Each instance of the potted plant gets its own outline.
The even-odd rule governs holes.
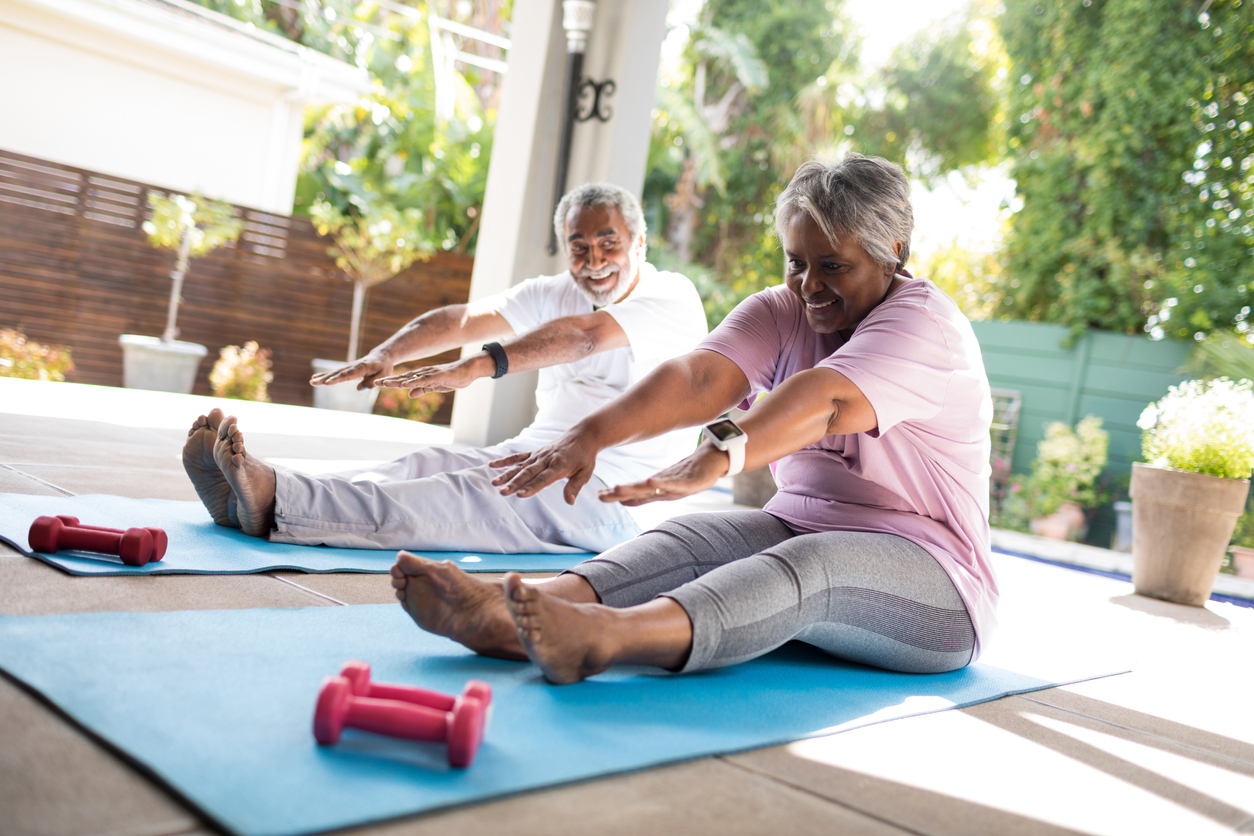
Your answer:
[[[310,215],[319,234],[332,237],[334,245],[327,250],[337,265],[354,284],[348,349],[346,362],[316,358],[311,361],[315,373],[330,372],[356,360],[359,355],[362,313],[368,289],[392,278],[407,268],[415,261],[429,259],[432,249],[424,235],[421,213],[415,209],[400,210],[388,203],[372,202],[355,214],[345,214],[324,199],[312,204]],[[357,389],[356,380],[347,384],[314,387],[314,406],[319,407],[369,413],[378,394],[377,388]]]
[[[1108,433],[1102,429],[1102,419],[1090,414],[1080,421],[1073,430],[1060,421],[1047,424],[1045,438],[1038,443],[1036,459],[1026,486],[1025,496],[1030,508],[1030,530],[1035,534],[1061,540],[1080,540],[1086,534],[1088,513],[1103,502],[1102,492],[1098,486],[1098,478],[1107,461]]]
[[[1190,381],[1171,388],[1163,399],[1146,407],[1137,424],[1142,430],[1142,454],[1148,463],[1134,463],[1130,489],[1133,505],[1133,582],[1138,594],[1195,606],[1206,603],[1247,498],[1251,468],[1254,464],[1254,396],[1250,382],[1218,378],[1210,382]]]
[[[248,341],[243,346],[229,345],[221,348],[219,357],[208,377],[215,397],[239,399],[269,403],[268,386],[273,380],[271,353],[270,349],[262,349],[256,341]]]
[[[1235,575],[1246,578],[1254,578],[1254,510],[1247,510],[1239,519],[1229,549],[1232,559],[1232,568]]]
[[[13,329],[0,329],[0,376],[32,380],[65,381],[65,374],[74,370],[70,347],[45,345],[29,340],[25,334]]]
[[[182,287],[190,259],[203,256],[219,246],[237,240],[244,226],[230,204],[177,194],[166,195],[150,190],[148,197],[151,217],[142,225],[153,247],[172,249],[177,252],[176,266],[170,275],[172,282],[165,329],[161,337],[124,334],[118,338],[123,350],[124,387],[187,393],[192,391],[199,363],[207,353],[206,346],[177,340],[176,322]]]

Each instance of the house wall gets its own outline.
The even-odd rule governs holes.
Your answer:
[[[0,149],[188,193],[197,193],[260,210],[285,214],[291,211],[299,160],[306,101],[352,101],[368,84],[363,71],[290,44],[272,43],[221,16],[173,4],[105,3],[100,0],[5,0],[0,11]]]

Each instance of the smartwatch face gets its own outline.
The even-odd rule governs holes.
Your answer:
[[[719,440],[724,442],[736,437],[744,434],[742,430],[734,423],[728,419],[722,419],[706,426],[706,431]]]

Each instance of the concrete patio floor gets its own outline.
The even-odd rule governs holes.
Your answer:
[[[1213,602],[1201,610],[1136,597],[1128,583],[1011,557],[995,558],[1003,591],[1001,640],[1109,648],[1133,660],[1130,673],[731,756],[714,757],[356,829],[353,834],[674,834],[822,833],[827,834],[1175,834],[1254,833],[1254,609]],[[206,398],[0,379],[0,492],[49,495],[92,493],[195,500],[178,458],[188,424],[214,404]],[[192,809],[8,678],[0,677],[0,835],[167,836],[218,832]],[[0,546],[0,613],[30,615],[89,611],[331,606],[394,602],[386,576],[276,573],[240,576],[73,577]],[[251,451],[287,466],[328,469],[345,461],[382,460],[446,436],[438,429],[387,419],[229,401],[224,407],[239,414]],[[683,509],[730,506],[727,494],[708,493]]]

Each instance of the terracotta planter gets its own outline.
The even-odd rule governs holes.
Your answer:
[[[1031,520],[1029,524],[1031,532],[1036,535],[1059,540],[1069,540],[1076,541],[1082,539],[1086,531],[1086,517],[1080,505],[1073,502],[1064,502],[1054,514],[1044,517]]]
[[[371,413],[379,392],[378,387],[362,390],[356,389],[358,380],[329,386],[314,386],[314,407],[362,413]],[[344,362],[322,359],[315,359],[311,361],[314,372],[319,374],[334,371],[346,365]]]
[[[1202,606],[1208,599],[1239,516],[1244,510],[1249,488],[1248,480],[1230,479],[1133,463],[1130,489],[1133,505],[1133,583],[1138,594],[1187,605]]]
[[[1250,548],[1237,546],[1232,546],[1229,550],[1231,551],[1236,575],[1239,577],[1250,578],[1254,578],[1254,548]]]

